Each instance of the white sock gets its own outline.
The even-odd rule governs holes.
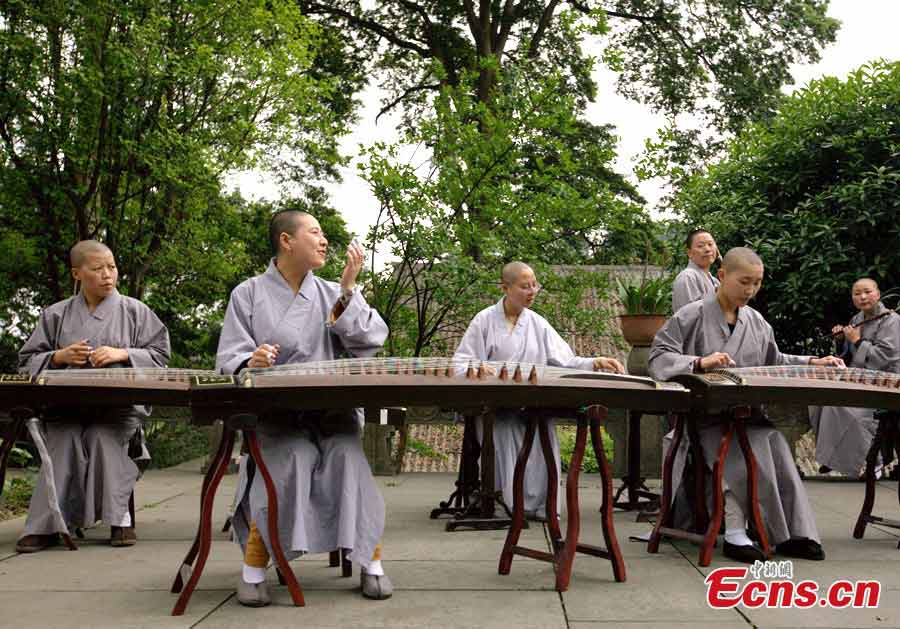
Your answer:
[[[365,573],[374,576],[383,576],[385,573],[382,564],[381,560],[374,560],[369,563],[369,565],[364,567]]]
[[[115,525],[121,527],[128,527],[132,526],[132,522],[130,512],[126,511],[121,521],[122,523]]]
[[[752,540],[748,537],[744,528],[738,528],[732,529],[728,528],[725,533],[725,541],[733,545],[740,546],[748,546],[753,544]]]
[[[264,568],[250,566],[243,563],[242,574],[243,581],[250,584],[256,584],[265,582],[266,578],[266,569]]]

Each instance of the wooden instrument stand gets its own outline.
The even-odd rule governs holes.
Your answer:
[[[566,491],[567,507],[567,524],[566,537],[562,538],[557,507],[557,497],[559,485],[549,433],[552,418],[561,414],[539,410],[527,410],[528,423],[524,439],[515,468],[513,486],[514,495],[513,518],[500,559],[498,571],[502,575],[509,574],[514,554],[552,563],[556,572],[556,591],[563,592],[568,588],[576,552],[608,559],[612,564],[614,577],[617,582],[624,582],[626,578],[625,567],[614,530],[612,498],[612,478],[603,447],[600,425],[607,417],[607,408],[599,406],[591,406],[583,413],[578,413],[576,439],[567,477]],[[548,480],[546,511],[548,529],[554,551],[548,552],[519,546],[518,541],[525,524],[524,503],[524,475],[536,433],[538,432],[546,464]],[[589,427],[592,446],[600,469],[603,493],[600,515],[606,548],[579,543],[580,519],[578,484]]]

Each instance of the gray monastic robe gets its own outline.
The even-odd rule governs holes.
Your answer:
[[[120,525],[128,513],[128,502],[139,474],[138,468],[128,456],[129,441],[149,412],[143,405],[113,409],[82,407],[79,411],[65,410],[64,422],[50,420],[43,425],[44,438],[52,464],[42,461],[40,476],[33,493],[23,535],[62,532],[61,525],[83,528],[92,526],[99,520],[111,525]],[[109,368],[121,367],[152,368],[164,367],[170,355],[168,330],[154,313],[140,301],[114,292],[90,312],[82,293],[52,305],[42,312],[37,326],[19,353],[19,369],[34,375],[50,367],[52,352],[84,339],[93,347],[105,346],[129,349],[129,364],[110,364]],[[52,504],[51,482],[55,487],[58,506]]]
[[[816,461],[849,476],[857,476],[865,464],[866,457],[877,427],[873,409],[841,407],[815,407],[810,407],[810,422],[816,432]],[[861,327],[861,341],[859,347],[845,341],[843,355],[849,367],[900,372],[900,315],[892,313],[880,319]],[[865,316],[859,311],[850,321],[851,326],[860,323]],[[877,316],[887,310],[880,301],[873,312]]]
[[[667,380],[677,375],[691,373],[695,359],[718,351],[728,353],[740,367],[772,365],[807,364],[811,357],[784,354],[779,351],[771,327],[758,312],[748,306],[739,309],[735,329],[731,332],[714,294],[684,306],[657,333],[652,344],[649,361],[649,373],[656,380]],[[771,543],[777,544],[792,538],[807,538],[819,541],[813,512],[787,443],[781,434],[769,425],[748,425],[748,434],[758,465],[759,476],[758,486],[760,503]],[[746,468],[739,445],[734,440],[727,456],[724,472],[726,482],[744,513],[750,513],[746,489]],[[722,433],[721,426],[711,426],[700,430],[701,443],[707,463],[711,467],[715,459]],[[687,451],[686,439],[682,441],[673,471],[673,497],[680,485]]]
[[[719,280],[710,273],[697,265],[692,260],[676,277],[672,287],[672,311],[676,312],[684,305],[701,299],[710,294],[714,294],[719,284]]]
[[[593,371],[593,358],[577,357],[570,347],[544,318],[528,309],[523,310],[512,332],[507,328],[502,299],[496,304],[483,310],[474,317],[454,355],[454,360],[526,362]],[[518,453],[524,440],[525,424],[518,411],[498,411],[494,425],[495,463],[495,482],[508,506],[513,507],[513,473]],[[544,518],[547,492],[547,471],[542,449],[536,437],[526,469],[525,484],[525,510]],[[560,457],[558,440],[554,429],[550,433],[558,479],[560,476]],[[482,438],[480,420],[478,424],[479,442]]]
[[[262,453],[277,486],[280,542],[289,559],[305,552],[318,553],[343,548],[352,549],[352,559],[367,567],[384,530],[385,506],[363,452],[359,435],[362,413],[357,409],[333,416],[321,424],[328,434],[310,428],[290,413],[264,417],[258,432]],[[357,288],[342,314],[331,324],[328,319],[341,294],[340,285],[307,273],[296,295],[272,261],[265,272],[242,283],[231,294],[218,347],[216,367],[226,374],[236,373],[246,364],[254,350],[262,344],[280,344],[276,365],[336,359],[344,352],[361,357],[374,355],[384,343],[389,330],[377,312],[370,308]],[[262,538],[271,552],[267,522],[268,502],[262,476],[256,473],[248,493],[246,466],[242,465],[238,483],[239,509],[233,521],[238,542],[244,547],[251,522],[256,522]]]

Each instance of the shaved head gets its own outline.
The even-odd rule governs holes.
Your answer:
[[[859,279],[854,282],[852,289],[855,289],[864,285],[868,285],[875,290],[879,290],[879,287],[876,281],[868,277],[864,277]]]
[[[514,261],[507,264],[502,268],[501,275],[501,282],[506,285],[510,285],[520,278],[523,272],[528,271],[534,274],[530,266],[520,261]]]
[[[763,267],[763,262],[759,255],[751,249],[746,247],[734,247],[725,254],[721,267],[727,271],[756,266]]]
[[[88,256],[95,253],[108,254],[112,255],[112,251],[104,244],[95,240],[84,240],[77,243],[70,249],[70,263],[72,268],[80,268],[85,262]]]
[[[277,256],[279,252],[279,246],[280,234],[285,233],[293,235],[307,217],[312,217],[309,213],[299,210],[280,210],[271,216],[269,227],[269,237],[272,254]]]

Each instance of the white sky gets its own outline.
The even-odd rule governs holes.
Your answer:
[[[826,75],[844,77],[855,68],[877,58],[900,60],[900,37],[897,33],[897,26],[900,22],[900,0],[832,0],[827,14],[842,22],[835,44],[824,50],[821,63],[795,66],[792,70],[796,86],[802,86],[811,80]],[[614,90],[615,74],[601,66],[594,73],[598,86],[598,100],[587,108],[587,119],[598,124],[613,123],[619,135],[617,169],[637,183],[633,168],[646,140],[655,136],[655,131],[664,125],[664,118],[642,105],[619,96]],[[334,204],[346,220],[350,231],[362,236],[377,217],[378,204],[365,182],[357,176],[355,162],[342,171],[342,184],[327,186]],[[377,141],[396,142],[397,116],[384,115],[376,125],[375,118],[381,106],[381,91],[371,86],[362,93],[359,125],[342,141],[342,151],[348,155],[358,155],[360,145],[369,145]],[[237,187],[246,199],[276,199],[282,195],[280,189],[265,172],[250,171],[233,175],[226,180],[229,187]],[[662,194],[661,181],[640,182],[638,187],[652,208]]]

